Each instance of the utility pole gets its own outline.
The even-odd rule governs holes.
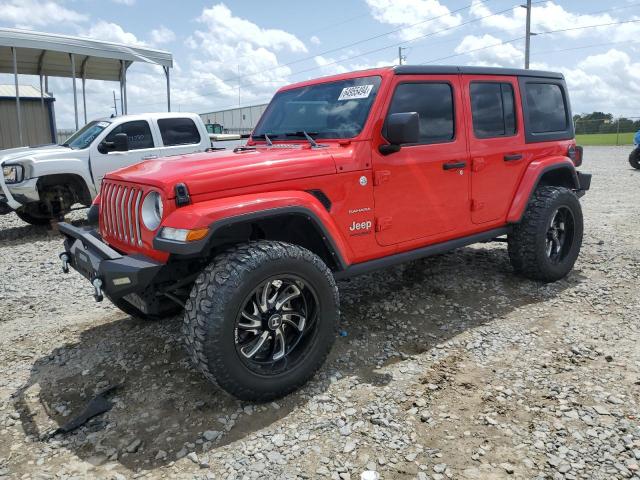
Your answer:
[[[115,114],[116,116],[118,115],[117,104],[115,93],[114,89],[112,92],[113,94],[113,98]]]
[[[531,27],[532,0],[527,0],[527,4],[521,6],[527,9],[526,18],[526,24],[525,57],[525,69],[529,69],[530,63],[530,47]]]
[[[399,65],[403,65],[403,61],[406,61],[407,58],[406,55],[403,55],[403,51],[407,49],[406,47],[398,47],[398,57]]]
[[[240,66],[238,63],[237,67],[238,77],[238,106],[240,109],[241,103],[241,85],[240,70]]]

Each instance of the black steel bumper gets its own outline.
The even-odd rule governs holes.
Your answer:
[[[65,237],[64,246],[65,250],[60,256],[63,262],[63,270],[68,271],[67,265],[72,267],[90,281],[94,287],[96,300],[100,301],[103,293],[113,301],[117,300],[129,294],[141,292],[152,283],[154,278],[164,265],[141,255],[124,256],[105,244],[94,230],[83,230],[67,223],[59,223],[59,230]]]
[[[575,172],[577,173],[579,186],[578,190],[584,191],[589,190],[592,176],[593,175],[580,172]]]

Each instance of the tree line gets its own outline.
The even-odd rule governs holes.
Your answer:
[[[635,117],[629,118],[624,117],[614,118],[613,114],[601,112],[595,112],[587,114],[577,114],[573,116],[576,134],[618,133],[637,132],[640,128],[640,118]]]

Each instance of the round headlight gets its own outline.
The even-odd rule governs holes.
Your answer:
[[[145,227],[149,230],[154,231],[159,227],[162,219],[163,211],[163,203],[160,194],[156,192],[149,192],[143,201],[141,211],[142,220]]]

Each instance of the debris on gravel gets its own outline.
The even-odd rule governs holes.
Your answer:
[[[134,478],[361,479],[604,479],[640,477],[640,174],[627,165],[628,148],[586,147],[584,170],[594,174],[591,190],[582,200],[585,220],[584,247],[572,274],[552,285],[528,281],[513,274],[503,242],[478,245],[339,283],[342,307],[341,334],[325,366],[305,388],[274,403],[251,404],[235,400],[207,382],[191,365],[181,342],[179,317],[160,322],[135,321],[106,301],[95,304],[88,283],[77,274],[60,272],[61,238],[57,233],[24,224],[14,214],[0,217],[0,479],[91,478],[120,479]],[[113,385],[121,385],[110,397],[113,408],[68,434],[47,435],[79,414],[95,395]],[[82,224],[83,211],[69,216],[77,224]]]

